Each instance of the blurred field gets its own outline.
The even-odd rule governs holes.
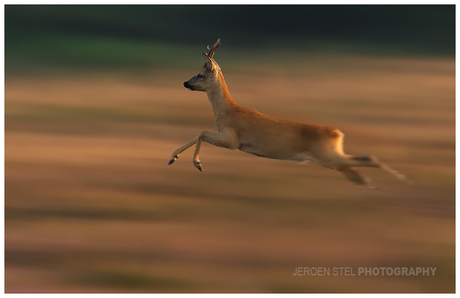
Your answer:
[[[204,144],[200,154],[205,172],[201,173],[192,166],[192,150],[186,151],[172,166],[166,166],[172,151],[192,139],[202,130],[214,130],[213,113],[204,93],[186,91],[181,84],[197,72],[202,62],[188,69],[79,74],[60,76],[7,76],[5,85],[6,93],[5,111],[6,119],[5,292],[455,292],[455,136],[455,81],[454,58],[395,58],[313,55],[306,60],[285,57],[282,64],[233,65],[218,57],[234,100],[239,104],[272,116],[339,127],[346,134],[345,149],[347,153],[374,155],[414,179],[415,185],[405,185],[387,173],[374,169],[361,170],[381,190],[375,191],[353,185],[338,173],[313,164],[304,165],[261,158]],[[294,268],[303,266],[437,267],[436,275],[428,277],[294,277]]]

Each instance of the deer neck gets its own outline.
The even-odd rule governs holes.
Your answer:
[[[231,110],[237,105],[232,99],[229,92],[222,73],[219,73],[216,83],[213,87],[206,91],[208,98],[212,105],[216,120],[222,117],[226,117]]]

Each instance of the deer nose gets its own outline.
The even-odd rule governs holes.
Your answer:
[[[190,90],[193,90],[192,86],[187,82],[189,81],[187,81],[183,83],[184,87]]]

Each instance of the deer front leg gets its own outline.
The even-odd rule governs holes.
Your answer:
[[[172,154],[168,163],[168,165],[170,165],[178,158],[181,153],[192,146],[196,144],[197,140],[198,137],[197,137],[188,143],[175,150]]]
[[[199,159],[199,152],[203,141],[211,144],[216,146],[230,149],[234,150],[238,148],[238,140],[235,133],[228,131],[221,133],[212,133],[207,131],[203,131],[196,137],[196,147],[195,152],[193,158],[193,164],[198,170],[202,171],[202,167],[201,163]]]

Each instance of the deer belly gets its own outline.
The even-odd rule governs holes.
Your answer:
[[[269,148],[261,146],[254,146],[253,144],[249,143],[240,143],[238,149],[241,151],[261,157],[276,159],[288,160],[292,159],[295,154],[291,152],[285,148]]]

